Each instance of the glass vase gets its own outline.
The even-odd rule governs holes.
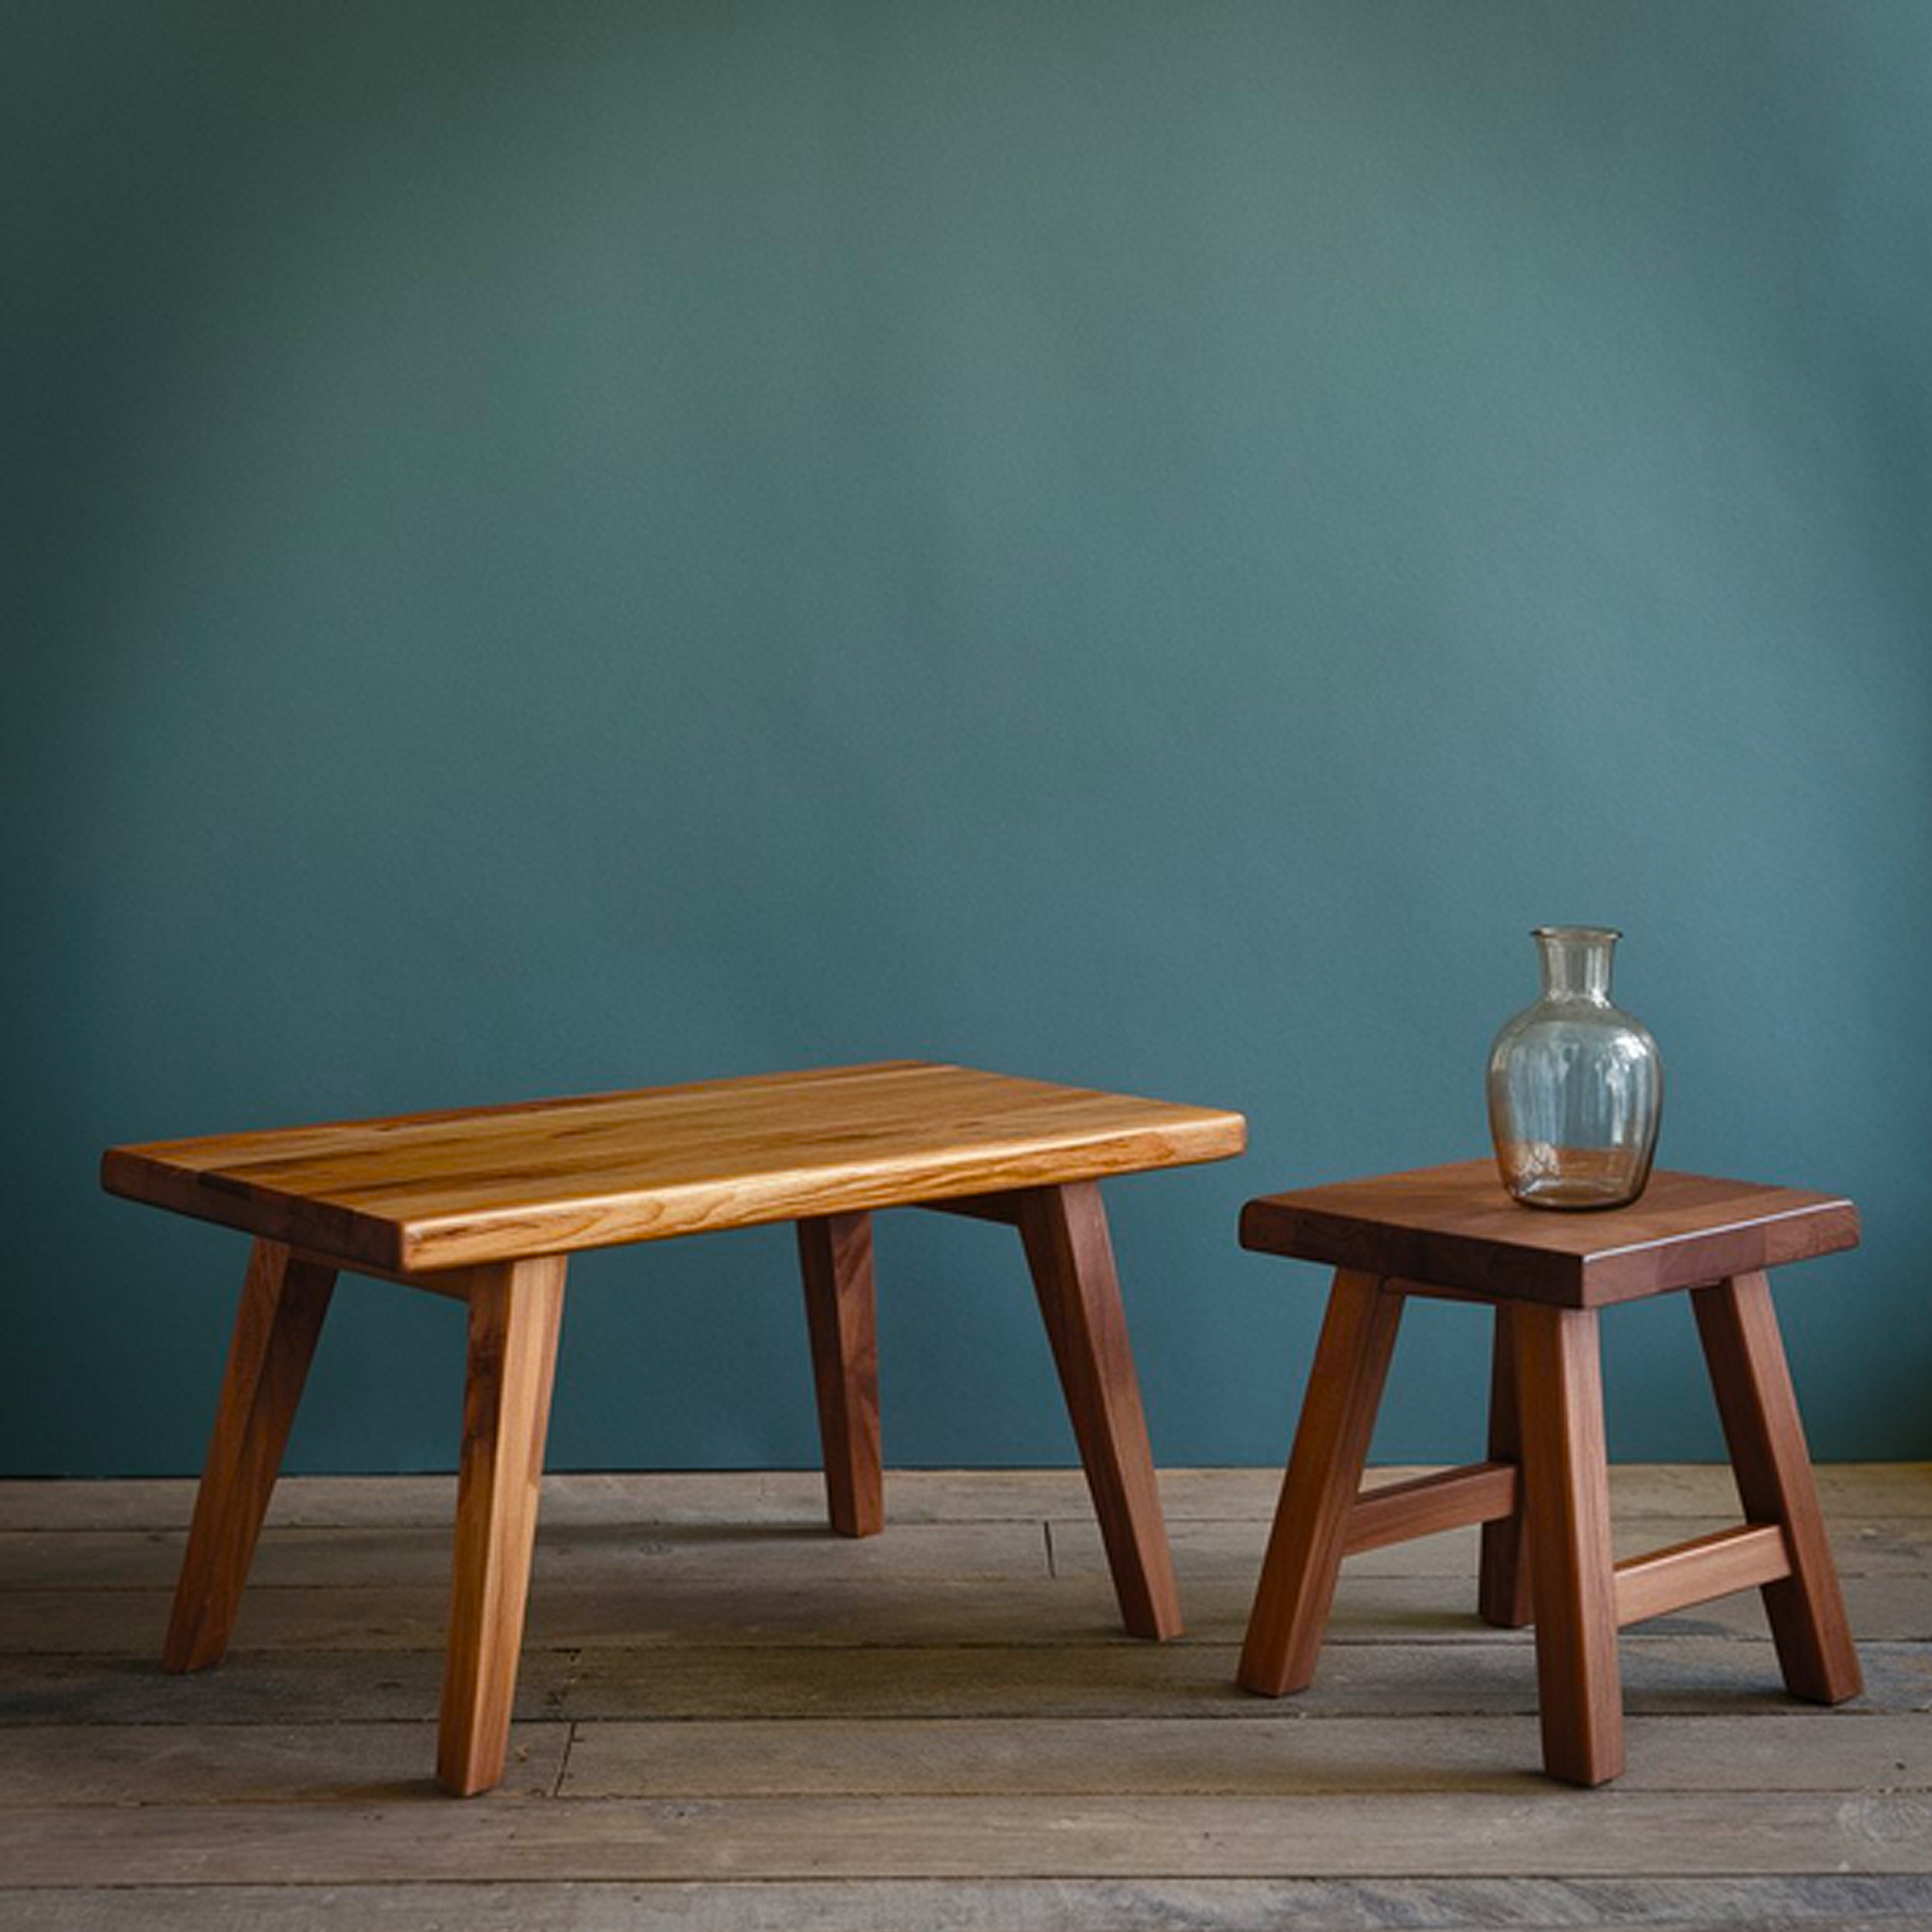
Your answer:
[[[1513,1198],[1529,1206],[1562,1209],[1607,1208],[1633,1201],[1642,1193],[1650,1174],[1661,1113],[1663,1068],[1652,1035],[1610,1001],[1611,959],[1619,932],[1604,927],[1537,927],[1543,987],[1538,1001],[1503,1025],[1490,1051],[1487,1080],[1490,1127],[1503,1182]]]

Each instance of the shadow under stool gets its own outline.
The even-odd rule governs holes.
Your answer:
[[[1480,1522],[1479,1614],[1499,1627],[1534,1625],[1545,1770],[1561,1780],[1596,1786],[1625,1768],[1616,1631],[1623,1626],[1748,1587],[1761,1588],[1785,1685],[1794,1697],[1831,1706],[1863,1688],[1765,1271],[1859,1243],[1858,1211],[1840,1196],[1660,1172],[1636,1204],[1578,1214],[1523,1208],[1505,1194],[1490,1162],[1471,1162],[1255,1198],[1241,1216],[1243,1247],[1333,1266],[1336,1271],[1238,1670],[1245,1689],[1276,1697],[1311,1684],[1344,1556]],[[1612,1559],[1598,1333],[1600,1308],[1678,1291],[1689,1293],[1745,1520],[1743,1524],[1621,1563]],[[1410,1295],[1485,1303],[1495,1310],[1487,1460],[1361,1493],[1361,1477],[1404,1304]]]

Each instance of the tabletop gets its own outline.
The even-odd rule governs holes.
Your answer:
[[[1328,1184],[1252,1199],[1242,1212],[1241,1237],[1244,1247],[1486,1297],[1591,1307],[1704,1284],[1858,1245],[1861,1229],[1855,1205],[1843,1196],[1673,1172],[1655,1172],[1638,1201],[1619,1208],[1568,1212],[1523,1206],[1506,1194],[1493,1162],[1482,1160]]]
[[[101,1180],[107,1191],[388,1272],[424,1272],[824,1214],[1069,1182],[1231,1157],[1245,1146],[1245,1120],[1237,1113],[1059,1085],[947,1064],[899,1061],[112,1148],[102,1158]]]

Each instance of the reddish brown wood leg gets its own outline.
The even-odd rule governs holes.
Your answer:
[[[1246,1635],[1237,1681],[1249,1690],[1273,1697],[1304,1689],[1311,1682],[1341,1564],[1351,1508],[1357,1495],[1401,1315],[1402,1299],[1375,1277],[1342,1270],[1334,1278]]]
[[[1512,1310],[1521,1433],[1522,1477],[1527,1490],[1527,1552],[1531,1569],[1544,1761],[1550,1775],[1587,1786],[1616,1778],[1625,1766],[1597,1317],[1595,1311],[1520,1304]]]
[[[163,1650],[163,1668],[175,1673],[199,1670],[218,1663],[228,1645],[253,1553],[336,1280],[335,1270],[292,1255],[281,1243],[256,1241],[246,1273],[215,1422]]]
[[[1087,1181],[1030,1191],[1016,1198],[1018,1221],[1106,1550],[1125,1624],[1131,1634],[1158,1639],[1180,1635],[1181,1621],[1146,1423],[1130,1348],[1105,1212],[1097,1183]]]
[[[1531,1621],[1530,1574],[1525,1553],[1524,1525],[1526,1520],[1523,1484],[1520,1479],[1521,1436],[1518,1409],[1513,1318],[1510,1304],[1499,1304],[1495,1307],[1487,1450],[1488,1460],[1518,1465],[1517,1503],[1512,1515],[1485,1522],[1481,1528],[1478,1611],[1483,1620],[1500,1627],[1521,1628]]]
[[[565,1277],[565,1260],[555,1257],[479,1267],[470,1277],[469,1348],[456,1529],[453,1603],[439,1732],[438,1782],[454,1795],[469,1796],[496,1785],[502,1776],[524,1617]]]
[[[1862,1673],[1847,1618],[1767,1279],[1757,1272],[1693,1291],[1693,1306],[1744,1512],[1750,1523],[1782,1525],[1792,1574],[1763,1587],[1762,1594],[1787,1688],[1797,1698],[1834,1705],[1861,1693]]]
[[[874,1536],[885,1526],[872,1229],[871,1214],[861,1211],[800,1220],[797,1230],[831,1526],[842,1536]]]

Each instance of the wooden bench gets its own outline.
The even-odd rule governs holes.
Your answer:
[[[218,1663],[230,1639],[246,1575],[338,1271],[364,1273],[468,1303],[469,1346],[457,1512],[454,1598],[439,1739],[438,1781],[460,1796],[489,1789],[502,1774],[522,1627],[568,1253],[783,1220],[796,1222],[832,1527],[853,1537],[884,1526],[870,1211],[914,1204],[1012,1224],[1022,1237],[1128,1630],[1155,1639],[1176,1636],[1181,1623],[1098,1180],[1107,1175],[1226,1158],[1244,1147],[1241,1115],[1018,1079],[956,1066],[906,1061],[110,1149],[101,1181],[110,1192],[246,1231],[256,1237],[163,1655],[166,1669],[189,1672]]]

